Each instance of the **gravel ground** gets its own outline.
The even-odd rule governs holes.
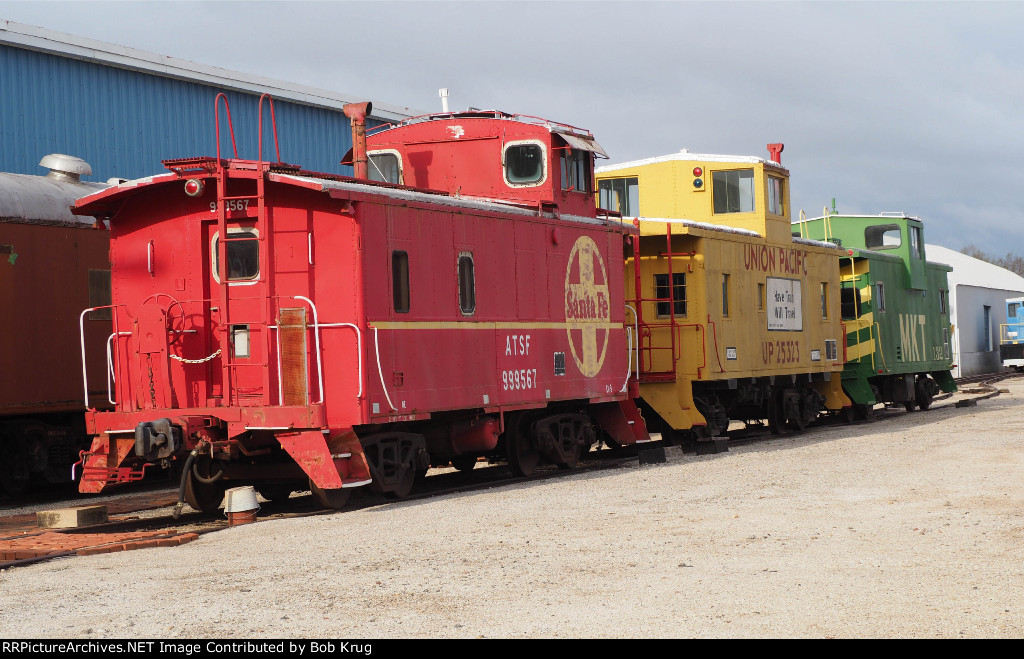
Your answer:
[[[693,456],[670,448],[667,464],[626,467],[531,484],[376,507],[333,515],[256,523],[206,535],[187,545],[58,560],[0,572],[0,638],[213,638],[682,637],[1023,637],[1024,633],[1024,440],[1020,432],[1024,379],[1003,381],[1009,392],[970,408],[888,413],[877,423],[817,430],[805,436],[752,442],[717,456]]]

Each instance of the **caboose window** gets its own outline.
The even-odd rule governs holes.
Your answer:
[[[463,253],[459,254],[458,269],[459,300],[461,312],[465,315],[472,315],[475,311],[475,278],[473,258],[471,253]]]
[[[923,256],[922,232],[921,227],[911,226],[910,229],[911,251],[911,258],[922,258]]]
[[[827,282],[822,282],[820,287],[821,307],[821,318],[826,319],[829,317],[828,312],[828,305],[829,303]]]
[[[544,148],[540,143],[530,142],[526,143],[512,143],[506,147],[504,155],[504,165],[505,177],[508,184],[516,186],[534,185],[543,181],[545,177],[545,167]]]
[[[769,176],[767,180],[768,184],[768,213],[776,215],[785,215],[785,210],[783,196],[784,186],[783,179],[776,177]]]
[[[730,305],[729,301],[730,295],[730,274],[723,274],[722,281],[722,303],[723,301],[722,311],[723,317],[729,317],[730,313]]]
[[[606,210],[619,212],[622,216],[635,217],[639,215],[638,190],[638,177],[627,178],[605,179],[598,182],[599,192],[599,207]]]
[[[742,170],[718,171],[712,172],[714,214],[749,212],[753,212],[755,208],[754,201],[754,172],[752,168]]]
[[[672,313],[676,316],[685,316],[687,312],[686,287],[686,278],[685,273],[672,273],[672,289],[670,294],[669,287],[669,274],[655,274],[655,297],[664,301],[656,302],[656,311],[659,318],[671,317]],[[666,301],[671,297],[674,308],[670,314],[670,302]]]
[[[1009,319],[1015,319],[1019,315],[1019,311],[1021,307],[1021,303],[1008,303],[1008,310],[1007,314]],[[944,303],[945,295],[945,291],[941,291],[941,299],[943,303],[942,311],[945,311]]]
[[[392,257],[393,299],[393,307],[395,312],[404,313],[408,312],[410,308],[409,262],[407,253],[402,251],[393,251]]]
[[[370,152],[368,155],[369,162],[368,171],[368,176],[370,180],[397,184],[402,184],[401,168],[399,156],[396,152],[386,151],[388,152]]]
[[[841,289],[841,315],[843,320],[857,319],[860,307],[860,294],[859,289],[852,287],[845,287]]]
[[[898,225],[893,224],[891,225],[880,225],[869,227],[865,229],[865,244],[866,248],[876,250],[894,249],[900,247],[902,243],[900,228]]]
[[[592,158],[590,152],[572,149],[563,149],[560,156],[561,176],[561,188],[567,190],[572,190],[587,193],[591,192],[591,187],[592,176],[591,172]]]
[[[252,229],[229,229],[226,244],[226,249],[228,265],[228,280],[232,282],[254,280],[259,276],[259,243],[257,233]],[[212,261],[214,277],[218,282],[220,277],[219,248],[219,236],[215,234],[212,244]]]
[[[946,302],[947,290],[939,290],[939,299],[940,313],[945,314],[947,310],[946,307],[947,303]],[[1011,305],[1011,317],[1015,316],[1016,312],[1013,305]]]
[[[884,285],[881,281],[875,284],[875,299],[874,308],[880,312],[885,312],[885,304]]]

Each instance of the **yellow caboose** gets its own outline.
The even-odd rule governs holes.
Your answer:
[[[666,432],[693,430],[699,438],[723,434],[732,419],[756,423],[765,418],[774,433],[803,428],[823,410],[842,410],[851,406],[841,386],[845,332],[840,317],[839,248],[831,243],[792,236],[789,200],[789,172],[779,164],[781,145],[769,145],[773,159],[680,153],[596,169],[600,207],[635,219],[641,233],[627,253],[626,287],[638,337],[634,345],[632,367],[639,380],[642,403],[650,430]]]

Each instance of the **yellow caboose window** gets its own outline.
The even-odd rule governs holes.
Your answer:
[[[785,209],[783,196],[784,190],[784,184],[783,179],[776,177],[768,176],[768,213],[776,215],[785,215]]]
[[[672,273],[672,280],[671,293],[669,289],[669,274],[655,274],[655,295],[659,300],[656,305],[657,314],[658,318],[666,318],[672,315],[679,316],[685,316],[687,312],[686,287],[686,273]],[[671,296],[673,308],[668,300]]]
[[[828,302],[829,304],[827,282],[822,282],[820,286],[821,310],[821,317],[826,320],[829,316],[828,311]]]
[[[755,208],[754,183],[754,169],[739,170],[718,171],[712,172],[713,201],[713,209],[715,214],[754,212]]]
[[[722,283],[722,304],[723,302],[722,311],[723,317],[729,317],[730,313],[729,309],[730,287],[730,274],[723,274]]]

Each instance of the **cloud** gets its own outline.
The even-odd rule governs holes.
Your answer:
[[[543,116],[591,129],[616,162],[666,154],[687,146],[691,151],[765,156],[767,142],[785,142],[783,161],[792,173],[793,208],[816,213],[835,196],[841,210],[905,210],[928,219],[928,240],[958,249],[970,241],[989,252],[1003,253],[1012,240],[1024,251],[1024,220],[1018,199],[1024,138],[1024,52],[1018,45],[1024,5],[1016,3],[946,3],[454,2],[262,2],[114,3],[0,3],[0,14],[9,19],[213,65],[429,111],[440,110],[437,88],[449,87],[451,108],[483,107]]]

